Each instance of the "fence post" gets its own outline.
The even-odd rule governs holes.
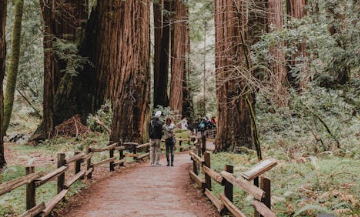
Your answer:
[[[205,164],[206,167],[211,168],[210,155],[210,153],[208,152],[204,152],[204,156]],[[206,172],[205,175],[206,188],[211,191],[212,187],[211,178]]]
[[[261,177],[261,188],[265,193],[265,197],[260,201],[263,202],[270,210],[271,208],[271,183],[270,179],[263,177]]]
[[[197,154],[201,159],[202,152],[201,147],[201,143],[199,143],[196,145],[197,150]],[[201,170],[200,169],[202,165],[200,163],[196,162],[197,164],[197,170]]]
[[[114,162],[113,161],[109,163],[109,167],[110,171],[114,171]],[[109,150],[109,157],[112,158],[114,157],[114,149],[110,149],[112,150]],[[113,143],[111,142],[109,145],[110,145]]]
[[[35,182],[33,181],[26,185],[26,210],[28,210],[36,206],[36,189]],[[33,166],[29,166],[27,167],[26,168],[26,175],[30,174],[35,173],[35,167]]]
[[[75,175],[80,172],[81,168],[81,159],[77,160],[75,162]],[[74,153],[75,156],[81,153],[82,152],[76,151]]]
[[[193,172],[197,175],[198,175],[197,162],[196,161],[192,159],[193,163]],[[194,148],[193,149],[193,153],[196,154],[197,154],[198,149]]]
[[[91,170],[91,158],[89,158],[86,163],[86,168],[88,172],[90,168]],[[89,146],[86,146],[86,154],[90,154],[91,152],[91,150]],[[92,172],[91,172],[87,174],[87,179],[91,179],[92,177]]]
[[[60,193],[64,188],[65,176],[65,172],[59,176],[57,180],[57,192]],[[57,168],[59,168],[65,165],[66,163],[65,158],[65,154],[63,153],[58,153],[57,158]]]
[[[135,144],[133,147],[133,154],[136,155],[137,153],[137,147]],[[135,155],[133,158],[134,161],[137,161],[137,157]]]
[[[202,153],[205,153],[206,151],[206,137],[204,134],[201,139],[202,141]]]
[[[124,154],[123,150],[119,150],[119,160],[125,159],[123,158],[125,157]],[[124,166],[124,163],[120,163],[119,166],[119,167]],[[119,146],[122,146],[122,141],[119,142],[121,143],[117,143],[121,145]]]
[[[225,184],[224,192],[225,196],[232,202],[233,202],[233,185],[225,179],[224,180],[224,186]],[[231,165],[225,165],[225,171],[231,173],[233,173],[233,166]]]
[[[257,187],[259,187],[259,177],[255,177],[257,178],[254,178],[254,185]],[[260,217],[260,214],[255,208],[254,213],[254,217]]]

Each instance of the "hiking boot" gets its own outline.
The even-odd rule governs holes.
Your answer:
[[[171,166],[172,168],[174,165],[172,161]]]
[[[169,161],[166,166],[170,166]]]

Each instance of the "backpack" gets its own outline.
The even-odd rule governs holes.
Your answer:
[[[160,128],[161,131],[162,125],[159,126],[159,122],[158,124],[155,120],[155,123],[154,120],[151,120],[150,123],[148,133],[149,131],[149,135],[150,139],[159,139],[160,136],[160,139],[162,135],[158,135],[162,133],[160,132],[158,132]]]
[[[151,119],[149,129],[149,137],[151,138],[155,138],[156,136],[156,132],[154,124],[153,126],[153,122]]]
[[[204,129],[205,127],[205,125],[202,121],[199,126],[200,129]]]

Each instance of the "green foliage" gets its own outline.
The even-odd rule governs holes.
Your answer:
[[[97,123],[99,119],[100,120],[109,128],[111,128],[111,126],[113,114],[110,101],[108,101],[103,105],[102,105],[95,115],[90,114],[87,120],[87,125],[92,131],[99,132],[108,132],[104,129],[105,128]]]
[[[70,74],[72,76],[77,76],[80,70],[83,70],[84,66],[87,65],[92,65],[92,64],[88,59],[87,57],[83,57],[79,54],[78,49],[78,45],[74,42],[73,42],[66,40],[57,38],[53,44],[53,49],[58,58],[66,63],[66,68],[61,72]]]
[[[296,161],[283,158],[286,160],[279,160],[279,164],[264,175],[271,179],[272,193],[272,209],[279,217],[296,216],[315,216],[319,213],[334,213],[340,216],[347,216],[358,212],[360,208],[359,195],[360,180],[357,179],[357,175],[360,171],[358,166],[359,160],[349,159],[324,155],[317,157],[306,157],[304,161]],[[211,154],[211,167],[218,172],[222,171],[227,164],[234,166],[234,174],[239,177],[243,171],[247,170],[257,163],[255,152],[248,155],[225,153]],[[237,188],[234,188],[234,204],[242,210],[245,214],[250,216],[254,210],[251,204],[252,198]],[[278,154],[274,154],[279,150],[279,146],[266,146],[265,153],[269,155],[265,158],[272,157],[279,159]],[[224,187],[213,182],[213,191],[217,196],[224,191]],[[286,155],[286,147],[280,150],[281,155]]]
[[[309,204],[311,205],[307,205],[298,210],[293,216],[295,217],[300,215],[301,213],[306,212],[311,210],[312,211],[314,210],[319,212],[322,213],[332,214],[332,211],[323,207],[317,205],[313,205]]]
[[[157,111],[161,111],[162,115],[161,115],[160,119],[163,123],[165,121],[167,117],[172,117],[173,119],[174,115],[174,111],[172,111],[170,107],[157,106],[153,111],[153,115],[151,116],[154,116]]]

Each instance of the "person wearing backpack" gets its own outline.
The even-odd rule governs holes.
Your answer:
[[[174,154],[175,136],[175,126],[172,122],[171,118],[167,117],[166,122],[163,127],[164,131],[165,140],[166,150],[167,166],[169,166],[173,167],[174,159]],[[170,153],[171,155],[171,161],[170,160]],[[170,165],[170,161],[171,163]]]
[[[151,166],[161,166],[160,162],[159,164],[161,152],[161,140],[163,133],[162,129],[162,125],[163,125],[159,118],[161,117],[161,111],[157,111],[154,116],[151,120],[149,126],[149,131],[148,129],[151,144],[150,147],[150,160]]]

